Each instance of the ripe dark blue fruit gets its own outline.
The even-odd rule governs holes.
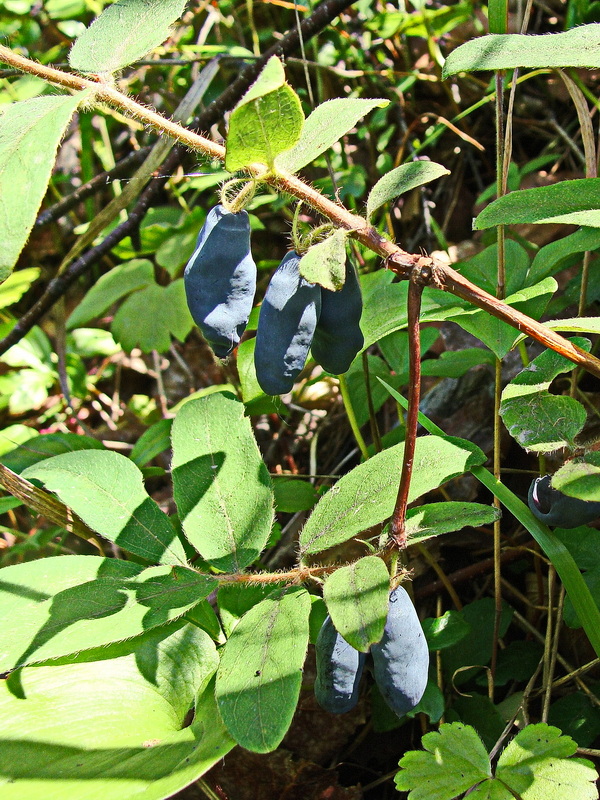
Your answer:
[[[316,700],[324,710],[340,714],[349,711],[357,705],[359,691],[359,685],[365,661],[367,655],[358,651],[345,641],[335,628],[329,616],[327,616],[319,633],[316,644],[316,660],[317,674],[314,688]]]
[[[347,262],[345,284],[339,292],[323,289],[321,311],[311,347],[312,356],[327,372],[338,375],[346,372],[364,344],[364,338],[360,326],[363,305],[359,281],[352,265]]]
[[[382,639],[371,647],[374,667],[374,677],[380,691],[387,704],[398,716],[402,716],[415,707],[423,696],[428,680],[429,654],[427,643],[418,616],[407,592],[400,586],[391,592],[389,609]]]
[[[196,248],[184,271],[184,282],[189,310],[204,337],[218,357],[225,358],[239,342],[247,323],[252,307],[256,286],[256,267],[250,251],[250,226],[247,212],[230,213],[221,205],[216,205],[209,213],[197,239]]]
[[[273,274],[260,309],[254,356],[257,380],[264,392],[270,395],[284,394],[291,390],[295,380],[304,366],[321,310],[321,286],[307,282],[299,273],[300,256],[294,251],[289,251]]]
[[[600,517],[600,502],[587,501],[567,496],[558,490],[551,487],[551,476],[545,475],[534,480],[529,488],[528,503],[530,509],[537,518],[548,525],[565,528],[574,528],[588,523]]]

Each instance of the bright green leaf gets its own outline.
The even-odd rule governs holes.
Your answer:
[[[5,308],[17,302],[28,290],[33,282],[40,276],[41,269],[32,267],[13,272],[0,286],[0,308]]]
[[[167,418],[160,420],[145,431],[132,448],[130,455],[130,459],[140,468],[145,465],[159,454],[170,448],[170,437],[173,419]]]
[[[185,5],[185,0],[119,0],[105,9],[99,17],[78,37],[69,54],[69,65],[77,71],[86,73],[112,73],[119,70],[144,56],[167,39],[170,34],[170,26],[182,15]]]
[[[426,161],[417,161],[408,164],[404,164],[392,170],[380,178],[372,189],[367,200],[367,218],[370,219],[373,213],[384,204],[417,187],[450,173],[445,167],[434,162]]]
[[[3,800],[120,800],[134,797],[138,800],[164,800],[199,778],[234,746],[219,718],[211,684],[203,691],[215,667],[214,647],[207,634],[188,624],[175,631],[158,629],[119,647],[120,656],[88,662],[29,668],[20,672],[20,695],[11,693],[10,681],[0,681],[0,790]],[[197,695],[194,720],[186,726],[186,716]]]
[[[389,104],[389,100],[379,99],[337,98],[323,103],[316,108],[305,121],[300,138],[293,148],[278,156],[276,160],[276,166],[280,169],[294,173],[311,162],[321,154],[327,150],[345,134],[353,128],[359,120],[376,107],[384,108]]]
[[[298,96],[286,82],[280,59],[273,55],[269,60],[260,76],[230,115],[226,149],[225,166],[229,171],[234,172],[256,162],[272,167],[276,156],[294,146],[300,136],[304,119],[301,104]]]
[[[528,283],[532,284],[559,271],[564,260],[574,253],[582,253],[587,250],[597,250],[600,246],[600,230],[596,228],[588,228],[584,227],[571,234],[562,237],[540,248],[531,263],[527,278]]]
[[[277,596],[270,596],[252,608],[242,617],[222,651],[221,662],[217,673],[216,696],[220,714],[231,735],[246,749],[260,753],[270,752],[278,746],[290,725],[297,704],[302,678],[302,668],[308,642],[309,628],[308,624],[311,602],[305,589],[294,589]]]
[[[91,528],[124,549],[151,562],[186,563],[184,550],[168,517],[148,495],[143,485],[141,473],[132,461],[124,456],[108,450],[85,450],[62,454],[35,464],[24,471],[23,478],[40,480],[46,489],[53,492]]]
[[[589,178],[563,181],[553,185],[521,190],[507,194],[491,203],[476,217],[473,227],[476,231],[501,224],[534,223],[552,223],[571,224],[599,228],[600,224],[600,178]],[[543,38],[552,38],[551,33]]]
[[[562,33],[534,35],[526,34],[494,34],[472,39],[454,50],[447,58],[443,68],[444,78],[462,71],[511,69],[518,67],[540,68],[563,67],[600,67],[600,27],[597,23],[577,27]]]
[[[565,494],[588,501],[600,502],[600,452],[588,452],[584,457],[566,463],[552,476],[552,486]]]
[[[38,210],[46,192],[55,159],[56,151],[72,116],[78,106],[89,94],[88,90],[71,95],[52,95],[19,102],[4,107],[0,117],[0,237],[2,244],[0,260],[0,282],[8,277],[31,232]]]
[[[491,769],[488,755],[480,739],[474,729],[459,722],[442,724],[438,731],[427,733],[422,739],[423,751],[408,751],[399,762],[400,770],[395,779],[396,787],[399,791],[409,791],[408,800],[452,800],[480,782],[491,778]]]
[[[346,541],[361,532],[391,517],[396,500],[404,445],[399,444],[376,455],[341,478],[333,488],[321,498],[300,535],[301,552],[305,555],[316,553]],[[425,436],[417,438],[413,475],[409,495],[409,503],[452,478],[463,473],[473,465],[483,463],[485,456],[476,446],[462,440],[443,439],[436,436]]]
[[[118,265],[100,277],[96,283],[90,288],[70,315],[67,321],[67,329],[71,330],[79,327],[103,314],[114,303],[133,291],[154,284],[154,271],[152,262],[146,259],[134,259],[123,264]]]
[[[347,642],[359,651],[368,652],[371,645],[379,641],[382,637],[389,606],[389,572],[384,562],[378,556],[367,556],[352,564],[337,570],[328,577],[323,587],[323,595],[334,626]]]
[[[6,467],[19,474],[24,471],[27,467],[44,460],[63,453],[90,449],[105,450],[104,446],[99,440],[83,435],[71,433],[56,433],[54,434],[45,434],[35,437],[35,442],[29,441],[1,456],[0,460]]]
[[[426,618],[422,623],[423,631],[427,640],[430,651],[441,650],[456,644],[469,634],[471,629],[469,624],[464,618],[461,612],[448,610],[441,617],[435,618]]]
[[[205,559],[221,570],[236,572],[255,561],[268,540],[273,520],[273,496],[270,478],[253,435],[249,419],[245,417],[243,404],[221,393],[215,393],[186,403],[178,413],[172,427],[173,456],[172,471],[175,500],[186,537]]]
[[[276,509],[281,512],[290,513],[295,513],[299,511],[311,509],[315,504],[318,498],[318,494],[313,484],[306,480],[296,479],[291,479],[287,477],[274,477],[273,482]]]
[[[143,352],[149,353],[154,350],[165,353],[171,345],[171,334],[183,342],[194,324],[186,302],[183,280],[178,278],[165,287],[153,283],[131,294],[123,303],[115,315],[111,328],[113,335],[126,351],[130,351],[138,345]]]
[[[299,267],[301,275],[311,283],[317,283],[331,291],[340,290],[344,284],[346,271],[345,269],[346,257],[345,243],[348,234],[346,230],[338,229],[330,236],[324,240],[312,246],[302,258]]]
[[[584,759],[572,759],[578,745],[568,736],[563,736],[557,728],[540,723],[528,726],[518,733],[502,753],[498,761],[496,773],[498,779],[502,781],[525,800],[563,800],[567,796],[578,800],[596,800],[598,793],[595,783],[598,775],[592,763]]]
[[[406,524],[407,544],[413,544],[443,534],[457,531],[466,526],[476,527],[493,523],[500,515],[498,511],[491,506],[476,503],[464,502],[440,502],[429,504],[408,510]]]
[[[572,397],[550,394],[548,389],[553,379],[558,375],[571,370],[573,365],[569,360],[551,350],[547,350],[537,357],[508,384],[502,393],[500,414],[510,434],[522,447],[535,452],[550,452],[566,446],[572,446],[575,438],[585,423],[586,413],[582,405]],[[590,342],[583,339],[572,339],[573,343],[589,350]]]
[[[146,569],[130,562],[93,556],[67,556],[46,558],[6,567],[0,570],[0,602],[3,610],[4,622],[0,631],[0,672],[24,665],[73,654],[133,637],[180,617],[216,587],[216,579],[182,567],[151,567]]]

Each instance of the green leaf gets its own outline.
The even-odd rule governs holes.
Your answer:
[[[0,570],[0,602],[4,620],[0,633],[0,672],[20,666],[80,652],[130,638],[180,617],[211,592],[217,585],[216,579],[182,567],[151,567],[146,569],[130,562],[93,556],[47,557],[46,558],[6,567]]]
[[[78,37],[69,54],[69,63],[72,68],[82,73],[113,73],[141,58],[168,38],[171,24],[182,15],[185,5],[185,0],[118,0],[102,12],[98,18]]]
[[[306,480],[292,479],[285,477],[277,477],[273,479],[273,485],[275,500],[275,504],[277,511],[287,513],[295,513],[299,511],[312,509],[318,499],[318,494],[313,484]]]
[[[266,395],[258,383],[254,359],[256,337],[241,341],[237,349],[237,358],[236,365],[240,381],[242,398],[246,407],[247,415],[278,413],[281,406],[279,399]]]
[[[562,181],[557,184],[512,192],[490,203],[476,218],[473,225],[476,231],[501,224],[532,223],[551,223],[572,224],[600,228],[600,177]],[[550,38],[554,35],[550,34],[544,38]]]
[[[560,270],[565,260],[571,255],[577,253],[582,253],[587,250],[596,250],[600,245],[600,230],[596,228],[588,228],[584,227],[571,234],[563,237],[540,248],[531,263],[527,278],[528,283],[532,284],[548,276],[554,274]]]
[[[335,233],[319,243],[312,246],[302,258],[299,265],[300,273],[309,283],[317,283],[331,291],[338,291],[343,287],[345,279],[346,250],[345,245],[348,232],[339,228]]]
[[[276,156],[282,152],[291,148],[299,139],[304,119],[301,104],[297,95],[285,81],[283,66],[278,57],[272,56],[260,76],[230,115],[226,149],[225,165],[228,171],[234,172],[256,162],[272,168]]]
[[[273,496],[270,478],[253,435],[249,419],[244,417],[244,405],[220,392],[186,402],[178,413],[172,427],[173,456],[172,471],[175,500],[186,537],[204,558],[220,570],[237,572],[253,562],[258,556],[268,540],[273,520]]]
[[[2,242],[2,254],[0,258],[0,282],[7,278],[16,262],[31,232],[38,210],[46,192],[55,159],[56,151],[73,114],[79,105],[89,94],[88,90],[71,95],[57,95],[40,97],[5,106],[0,117],[0,238]]]
[[[404,444],[399,444],[376,455],[341,478],[333,488],[321,498],[300,535],[301,555],[317,553],[345,541],[390,517],[396,501]],[[417,438],[413,476],[409,496],[409,503],[455,476],[462,474],[472,465],[484,463],[485,456],[476,446],[463,440],[430,436]]]
[[[177,279],[165,287],[153,283],[131,294],[123,303],[115,315],[111,328],[113,335],[126,351],[130,351],[138,345],[143,352],[149,353],[153,350],[165,353],[171,345],[171,334],[183,342],[194,324],[186,302],[183,279]]]
[[[562,33],[534,35],[512,33],[507,35],[494,34],[472,39],[454,50],[446,59],[443,69],[444,78],[462,71],[513,69],[517,67],[543,68],[562,67],[600,67],[599,47],[600,43],[600,26],[596,24],[588,24]]]
[[[434,162],[426,161],[418,161],[401,165],[380,178],[370,192],[367,201],[367,218],[370,219],[373,213],[384,204],[417,187],[450,173],[445,167]]]
[[[98,440],[84,435],[69,433],[58,433],[54,434],[43,434],[35,437],[35,441],[30,441],[0,456],[0,461],[18,475],[30,466],[57,455],[68,452],[91,449],[104,450],[104,445]]]
[[[367,653],[371,645],[379,641],[382,637],[388,611],[390,586],[389,573],[384,562],[378,556],[367,556],[352,564],[337,570],[328,577],[323,587],[323,595],[334,626],[347,642],[357,650]]]
[[[302,677],[302,668],[308,643],[309,627],[308,623],[311,604],[307,590],[296,588],[277,596],[268,597],[248,611],[241,619],[222,651],[221,662],[217,673],[216,697],[220,714],[229,732],[240,745],[253,752],[266,753],[276,749],[289,727],[298,700]]]
[[[488,755],[480,739],[474,729],[459,722],[442,724],[437,732],[427,733],[422,739],[423,751],[408,751],[399,762],[400,771],[395,778],[396,788],[400,791],[409,791],[408,800],[452,800],[480,782],[491,778],[491,769]]]
[[[557,375],[570,371],[573,367],[572,362],[551,350],[547,350],[537,357],[508,384],[502,392],[500,414],[511,436],[524,448],[536,452],[551,452],[562,447],[573,446],[575,438],[585,423],[586,413],[582,405],[572,397],[552,395],[547,389]],[[575,337],[572,342],[588,350],[590,346],[589,341]]]
[[[61,501],[75,512],[88,526],[127,551],[155,563],[186,563],[185,553],[171,522],[145,491],[140,470],[125,456],[106,450],[86,450],[54,456],[24,470],[23,478],[40,480],[46,489],[57,494]]]
[[[91,287],[70,315],[67,321],[67,329],[70,330],[80,327],[89,321],[100,316],[114,303],[133,291],[154,284],[154,271],[152,262],[146,259],[133,259],[110,270],[99,278],[97,282]]]
[[[454,532],[468,526],[476,527],[490,524],[500,517],[499,512],[491,506],[476,503],[464,502],[438,502],[408,510],[406,522],[407,541],[409,545],[419,541],[423,541],[445,533]]]
[[[294,173],[311,162],[330,147],[355,126],[357,122],[374,108],[384,108],[389,104],[389,100],[381,99],[338,98],[323,103],[313,110],[304,123],[300,138],[293,148],[278,156],[276,160],[276,168]]]
[[[188,624],[173,632],[160,630],[146,634],[141,641],[121,644],[119,656],[88,662],[29,668],[20,672],[20,692],[11,693],[11,681],[0,681],[0,792],[5,800],[49,800],[54,797],[63,800],[122,800],[134,797],[138,800],[164,800],[196,780],[224,756],[234,745],[219,719],[211,684],[203,690],[215,666],[214,646],[206,634]],[[186,717],[196,697],[194,720],[186,726]]]
[[[437,359],[432,358],[424,360],[421,365],[421,372],[423,376],[446,377],[457,378],[465,374],[470,368],[484,364],[492,364],[494,361],[494,355],[489,351],[481,347],[476,347],[472,348],[467,348],[457,351],[443,351]]]
[[[436,618],[426,618],[422,623],[422,627],[430,650],[433,651],[441,650],[456,644],[466,637],[469,633],[471,629],[469,624],[464,618],[461,612],[449,610],[440,617]]]
[[[225,633],[229,638],[239,621],[249,610],[275,591],[283,588],[283,584],[251,584],[235,583],[223,584],[219,587],[217,596],[219,613]]]
[[[145,465],[159,454],[170,448],[170,437],[173,420],[169,418],[160,420],[145,431],[132,448],[130,455],[130,459],[140,468]]]
[[[600,502],[600,453],[592,451],[580,458],[566,463],[552,476],[552,486],[567,495],[588,501]]]
[[[465,330],[479,338],[489,347],[498,358],[503,358],[515,344],[519,337],[519,333],[515,328],[492,316],[488,312],[478,309],[461,310],[456,312],[449,308],[444,315],[444,319],[449,319],[457,323]],[[544,312],[557,287],[556,281],[552,278],[547,278],[535,285],[527,287],[510,295],[504,302],[537,320]]]
[[[498,761],[496,773],[498,779],[502,781],[521,796],[522,800],[563,800],[567,796],[578,800],[596,800],[598,793],[595,784],[598,775],[592,763],[584,759],[570,759],[578,747],[570,737],[561,735],[561,731],[553,727],[540,723],[533,725],[529,725],[517,734],[502,753]]]
[[[32,283],[40,276],[41,269],[32,267],[13,272],[0,286],[0,308],[5,308],[17,302],[29,289]]]

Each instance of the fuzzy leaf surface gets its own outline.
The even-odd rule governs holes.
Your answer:
[[[160,800],[171,796],[199,778],[234,746],[219,718],[209,679],[216,666],[216,652],[208,635],[191,625],[186,625],[173,631],[170,626],[148,633],[133,642],[110,647],[90,662],[81,657],[61,666],[41,666],[24,669],[13,687],[10,680],[0,682],[0,793],[4,800],[113,800]],[[195,702],[195,716],[190,726],[185,725],[186,714]]]
[[[379,453],[341,478],[334,487],[320,499],[300,536],[300,548],[303,555],[316,553],[345,541],[390,517],[393,511],[398,489],[399,473],[404,445],[401,443]],[[476,446],[463,440],[433,436],[426,436],[417,438],[413,474],[409,495],[409,503],[453,477],[464,473],[472,466],[483,463],[485,456]]]
[[[594,23],[577,27],[563,33],[535,35],[523,34],[493,34],[472,39],[454,50],[446,59],[443,69],[444,78],[462,71],[513,69],[517,67],[541,68],[558,67],[600,67],[600,26]]]
[[[254,606],[243,616],[223,649],[216,684],[216,698],[221,716],[230,734],[246,749],[259,753],[270,752],[278,746],[290,725],[300,691],[303,664],[308,643],[309,630],[310,598],[305,589],[293,589],[282,594],[271,596]]]
[[[369,219],[376,210],[389,201],[395,199],[403,193],[450,173],[445,167],[434,162],[426,161],[417,161],[411,163],[400,165],[380,178],[370,192],[367,201],[367,218]]]
[[[164,42],[170,34],[170,26],[182,15],[185,5],[185,0],[118,0],[103,11],[100,15],[76,40],[69,54],[69,63],[72,68],[82,73],[112,73],[145,56],[148,52]]]
[[[304,117],[299,97],[286,82],[282,62],[274,55],[269,60],[262,73],[230,115],[226,149],[225,166],[229,171],[234,172],[256,162],[272,167],[276,156],[294,146],[301,134]]]
[[[51,95],[18,102],[5,106],[0,118],[0,240],[2,244],[0,259],[0,282],[7,278],[15,264],[32,230],[38,210],[46,192],[58,147],[73,114],[79,105],[88,95],[88,90],[71,95]]]
[[[244,416],[244,405],[219,392],[184,403],[172,427],[173,458],[172,469],[175,500],[186,537],[204,558],[220,570],[238,572],[255,560],[268,540],[273,520],[273,493],[270,478],[253,435],[249,419]]]
[[[390,103],[387,99],[337,98],[323,103],[315,108],[304,123],[300,138],[293,148],[279,155],[276,160],[276,166],[281,169],[292,173],[296,172],[314,160],[322,153],[327,150],[356,125],[357,122],[374,108],[378,107],[383,108]]]
[[[547,350],[537,357],[506,386],[502,393],[500,414],[510,434],[522,447],[535,452],[550,452],[566,446],[572,446],[576,435],[581,431],[586,419],[586,412],[582,405],[571,397],[551,394],[548,389],[553,379],[558,375],[572,370],[572,363],[553,351]],[[574,337],[573,342],[589,351],[590,344],[588,340]]]
[[[323,590],[323,595],[334,626],[349,644],[361,652],[368,652],[370,646],[381,639],[387,616],[389,601],[389,574],[384,562],[377,556],[367,556],[352,564],[338,569],[327,578]]]
[[[58,455],[27,468],[22,475],[28,480],[36,479],[42,482],[45,489],[54,493],[92,529],[124,549],[151,562],[182,564],[186,562],[185,552],[168,517],[148,495],[143,485],[142,474],[131,460],[120,454],[106,450],[85,450]]]
[[[181,616],[215,588],[216,579],[182,567],[152,567],[145,569],[131,562],[90,556],[61,556],[47,558],[6,567],[0,570],[0,601],[5,619],[0,634],[0,672],[20,666],[68,655],[134,637]]]
[[[341,289],[345,281],[345,271],[346,253],[345,244],[347,236],[347,231],[339,229],[329,237],[311,247],[301,259],[299,268],[301,276],[311,283],[317,283],[331,291],[336,291]]]

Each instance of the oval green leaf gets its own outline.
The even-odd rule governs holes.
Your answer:
[[[91,528],[120,547],[153,563],[186,563],[185,552],[168,517],[148,495],[143,485],[142,474],[132,461],[124,456],[107,450],[84,450],[59,455],[31,466],[23,472],[23,478],[40,480],[47,490],[56,493],[62,502],[70,508]]]
[[[270,478],[253,435],[249,419],[244,416],[244,406],[233,398],[220,393],[188,401],[182,407],[173,423],[172,434],[173,451],[172,474],[175,500],[186,537],[204,558],[220,570],[237,572],[255,560],[268,540],[273,520],[273,495]]]
[[[3,610],[4,622],[0,631],[0,672],[24,665],[64,656],[131,638],[180,617],[210,593],[217,585],[216,579],[182,567],[153,567],[146,569],[130,562],[93,556],[49,557],[0,569],[0,604]]]
[[[379,453],[341,478],[333,488],[321,498],[300,535],[301,555],[314,554],[345,541],[390,517],[396,501],[404,446],[403,442]],[[476,446],[463,440],[430,436],[425,436],[417,438],[413,475],[409,496],[409,503],[455,476],[462,474],[472,466],[483,463],[486,457]]]
[[[23,669],[14,688],[9,681],[0,681],[0,792],[4,800],[47,800],[54,797],[63,800],[122,800],[134,797],[138,800],[163,800],[198,779],[235,745],[219,719],[210,678],[216,666],[216,652],[208,635],[191,625],[185,625],[174,632],[159,630],[130,643],[123,643],[95,661]],[[186,725],[186,716],[193,704],[196,710],[191,725]]]
[[[321,242],[312,246],[302,258],[299,265],[300,273],[309,283],[317,283],[331,291],[337,291],[343,287],[345,280],[345,269],[346,255],[345,244],[348,232],[339,228],[336,232]]]
[[[588,178],[563,181],[554,185],[521,190],[505,195],[489,204],[476,218],[473,225],[475,231],[503,224],[532,223],[536,224],[551,223],[572,224],[597,228],[600,227],[600,178]]]
[[[362,652],[368,652],[371,645],[379,641],[382,637],[388,612],[390,583],[388,570],[382,559],[376,556],[366,556],[353,564],[340,568],[330,575],[324,584],[323,595],[332,621],[336,629],[352,647]]]
[[[69,54],[69,62],[72,68],[82,73],[112,73],[141,58],[164,41],[170,34],[170,25],[182,15],[185,5],[185,0],[118,0],[103,11],[100,15],[76,40]]]
[[[0,240],[2,244],[0,259],[0,282],[9,276],[31,232],[38,210],[46,192],[55,159],[57,148],[71,118],[78,106],[89,94],[88,90],[71,95],[57,95],[40,97],[6,106],[0,117]]]
[[[229,732],[240,745],[253,752],[264,753],[272,751],[279,745],[290,725],[301,687],[302,669],[308,643],[311,602],[305,589],[294,589],[267,598],[253,607],[243,616],[223,649],[216,684],[216,698],[221,716]]]
[[[384,204],[410,190],[450,173],[445,167],[434,162],[426,161],[417,161],[408,164],[404,164],[392,170],[380,178],[370,192],[367,202],[367,218],[370,219],[373,213]]]
[[[595,23],[577,27],[565,32],[535,35],[525,34],[494,34],[472,39],[454,50],[447,58],[443,68],[444,78],[462,71],[513,69],[518,67],[533,68],[581,67],[600,67],[600,25]]]

